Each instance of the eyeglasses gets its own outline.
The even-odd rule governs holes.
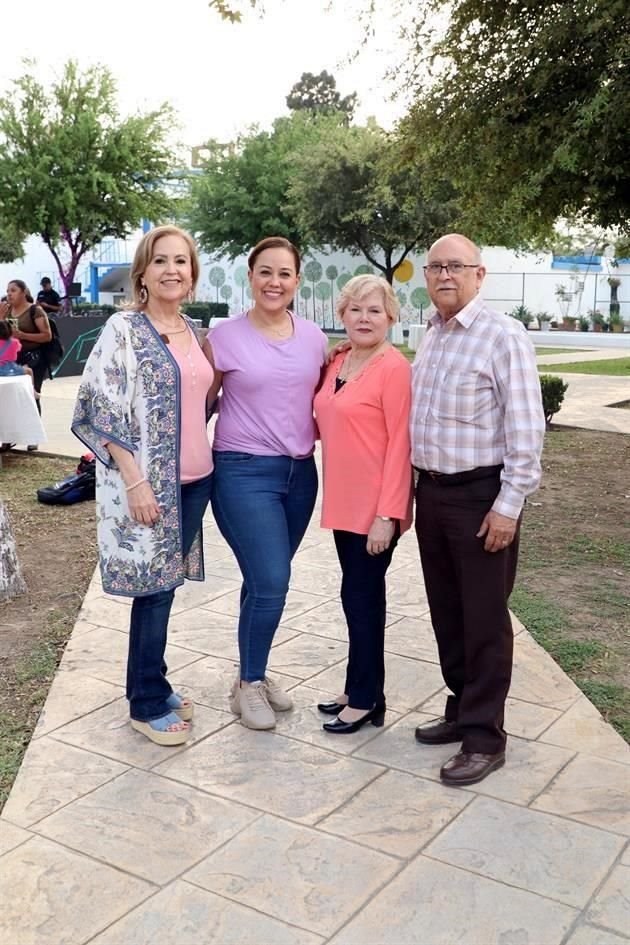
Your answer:
[[[479,268],[481,264],[465,264],[458,262],[451,262],[453,263],[443,264],[433,263],[423,266],[424,273],[433,276],[440,276],[442,269],[446,270],[448,274],[453,275],[461,274],[465,268]]]

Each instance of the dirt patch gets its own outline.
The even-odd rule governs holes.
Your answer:
[[[95,502],[89,501],[67,507],[41,505],[36,498],[36,490],[74,473],[73,461],[47,458],[30,454],[4,453],[0,481],[0,495],[7,506],[16,541],[20,563],[28,592],[12,600],[0,602],[0,675],[3,681],[0,691],[0,804],[35,724],[66,642],[72,630],[97,560],[95,521]]]

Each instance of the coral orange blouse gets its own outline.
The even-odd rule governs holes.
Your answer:
[[[323,461],[323,500],[321,522],[322,527],[348,531],[367,535],[375,517],[381,515],[399,520],[402,532],[411,525],[412,473],[410,454],[409,419],[411,396],[411,369],[407,360],[394,348],[388,348],[366,365],[362,372],[349,380],[335,393],[336,380],[345,356],[341,353],[327,367],[321,387],[314,400],[314,409],[322,443]]]

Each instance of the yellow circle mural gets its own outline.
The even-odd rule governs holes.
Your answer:
[[[405,259],[396,269],[394,272],[394,276],[397,281],[403,283],[407,282],[414,276],[414,267],[409,259]]]

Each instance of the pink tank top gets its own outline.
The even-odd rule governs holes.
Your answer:
[[[185,483],[195,481],[209,475],[213,469],[212,454],[206,427],[206,396],[214,377],[214,371],[202,351],[195,337],[191,337],[190,349],[186,355],[173,344],[169,345],[169,352],[177,363],[180,373],[181,397],[180,482]]]

